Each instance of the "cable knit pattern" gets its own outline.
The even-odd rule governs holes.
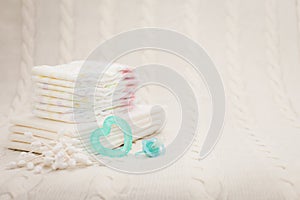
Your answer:
[[[114,31],[115,27],[115,22],[113,17],[115,8],[115,1],[113,0],[101,0],[103,1],[99,1],[99,12],[100,16],[99,29],[99,34],[101,38],[101,41],[103,41],[108,39],[113,36]]]
[[[0,113],[0,127],[4,126],[6,123],[8,119],[7,120],[8,116],[2,113]]]
[[[193,168],[196,169],[191,171],[196,173],[192,173],[191,178],[192,180],[202,184],[202,185],[206,190],[206,194],[205,199],[226,199],[226,191],[222,182],[222,177],[218,173],[217,180],[215,183],[215,190],[213,194],[209,192],[210,190],[208,186],[209,179],[208,174],[209,169],[203,163],[199,161],[199,156],[202,142],[203,142],[199,136],[202,134],[198,133],[195,139],[193,144],[190,148],[189,152],[187,153],[189,158],[193,160]],[[183,26],[184,30],[183,30],[190,38],[196,42],[199,36],[198,28],[197,30],[195,27],[199,26],[199,18],[198,14],[200,5],[200,2],[196,0],[187,0],[184,4],[184,16],[183,20],[184,20]],[[189,81],[194,80],[190,84],[196,88],[200,86],[195,85],[199,80],[195,77],[195,73],[192,66],[190,66],[183,69],[188,77],[189,77]],[[224,171],[217,159],[214,163],[215,169],[213,169],[217,171],[223,175]],[[198,199],[202,199],[199,196]],[[212,156],[217,156],[215,155],[209,155]],[[201,173],[198,172],[201,171]]]
[[[260,109],[262,99],[272,102],[272,98],[262,95],[259,84],[247,87],[248,81],[254,73],[260,73],[263,69],[246,75],[239,59],[247,53],[248,58],[242,61],[248,64],[249,57],[256,56],[252,51],[256,51],[260,54],[267,53],[266,79],[263,83],[270,83],[270,88],[275,97],[277,110],[280,108],[280,117],[291,122],[291,126],[299,127],[299,116],[291,102],[283,77],[283,68],[280,63],[279,33],[278,20],[292,19],[285,27],[295,27],[294,15],[290,15],[286,19],[282,10],[287,9],[294,9],[291,3],[284,4],[284,8],[278,7],[275,0],[266,0],[261,2],[245,3],[241,0],[225,0],[227,15],[223,19],[223,3],[211,1],[203,2],[204,8],[199,10],[200,2],[196,0],[175,1],[168,5],[159,1],[146,0],[135,2],[124,2],[112,0],[101,0],[93,2],[96,7],[95,12],[86,17],[98,16],[97,25],[87,20],[86,29],[98,31],[99,35],[90,38],[77,38],[84,49],[98,41],[100,34],[102,41],[111,37],[114,31],[117,18],[123,30],[132,29],[132,22],[148,27],[154,26],[156,20],[161,24],[168,24],[178,31],[182,30],[193,39],[205,40],[208,49],[214,53],[216,63],[220,64],[221,70],[223,59],[227,60],[224,79],[229,93],[228,97],[231,102],[228,112],[234,115],[227,118],[223,136],[213,152],[203,162],[198,160],[202,142],[200,137],[195,139],[194,143],[182,158],[169,167],[152,174],[138,175],[122,174],[103,166],[93,166],[89,168],[37,175],[33,175],[31,172],[3,170],[6,163],[15,159],[19,153],[8,150],[4,151],[0,150],[0,199],[132,199],[277,199],[299,199],[299,176],[296,172],[299,162],[293,153],[297,151],[296,147],[299,143],[290,134],[280,135],[283,129],[288,133],[297,134],[299,129],[280,124],[275,115],[274,121],[266,120],[258,124],[250,113],[252,106]],[[10,110],[11,115],[20,112],[29,99],[31,84],[30,72],[35,60],[35,29],[49,17],[47,13],[38,13],[42,15],[37,21],[35,16],[36,8],[36,0],[20,0],[22,4],[22,29],[21,46],[15,48],[21,50],[21,62],[20,67],[21,77],[18,81],[17,93]],[[45,38],[43,34],[39,35],[39,47],[43,50],[36,55],[38,61],[46,55],[40,55],[45,48],[59,48],[59,62],[63,63],[71,60],[74,43],[74,9],[76,1],[66,0],[52,3],[59,6],[61,21],[57,24],[60,35],[59,46],[42,43]],[[260,22],[265,17],[266,29],[265,35],[266,43],[266,49],[255,48],[256,42],[261,42],[259,34],[248,35],[260,32]],[[216,36],[221,38],[226,34],[226,56],[223,55],[223,43],[214,40]],[[298,20],[298,29],[300,35],[300,0],[295,0]],[[3,3],[5,11],[3,19],[8,20],[11,4]],[[146,53],[141,56],[142,62],[152,61],[152,55]],[[293,45],[292,42],[285,43],[289,34],[281,34],[282,42],[286,45]],[[0,115],[0,127],[7,124],[6,116]],[[245,45],[244,38],[253,42],[249,51]],[[263,56],[256,57],[251,63],[259,65]],[[265,16],[261,14],[262,9],[254,10],[258,4],[265,7]],[[49,4],[42,1],[37,5],[44,10]],[[116,14],[115,10],[116,6],[123,8],[131,7],[130,11],[123,9]],[[266,110],[255,109],[257,115],[263,114]],[[166,17],[166,13],[174,19],[171,24]],[[224,21],[228,31],[222,32]],[[261,94],[255,99],[249,95]],[[205,19],[199,20],[199,12]],[[190,81],[194,78],[188,75],[193,71],[187,73]],[[203,33],[199,33],[198,22]],[[178,8],[182,8],[184,19],[181,13]],[[3,65],[10,64],[5,59]],[[246,23],[253,25],[245,28]],[[238,43],[242,37],[244,43]],[[18,79],[12,79],[9,85]],[[167,5],[166,11],[161,7]],[[283,144],[278,148],[272,146]],[[230,126],[233,120],[235,127]],[[279,123],[276,127],[271,123]],[[208,104],[201,104],[202,108]],[[284,138],[288,141],[279,141]],[[287,32],[291,29],[281,30]],[[261,130],[274,130],[269,132]],[[276,13],[279,8],[281,12]],[[279,126],[280,130],[275,130]]]
[[[267,50],[266,54],[268,63],[268,74],[271,86],[273,90],[275,100],[281,112],[287,120],[288,119],[291,123],[291,124],[298,128],[300,128],[299,116],[295,110],[289,97],[287,93],[285,84],[284,83],[282,71],[280,62],[279,41],[278,28],[277,11],[277,7],[276,0],[266,0],[266,29],[267,27],[266,34]]]
[[[238,0],[227,0],[227,10],[228,10],[226,18],[226,23],[228,27],[228,32],[226,33],[227,45],[227,49],[226,53],[227,59],[227,69],[231,79],[229,79],[229,88],[231,91],[231,100],[233,104],[236,108],[234,111],[236,121],[239,126],[249,129],[249,119],[247,119],[247,109],[245,105],[241,101],[241,97],[244,100],[245,87],[242,79],[240,66],[239,65],[239,46],[238,42],[239,34],[239,29],[238,24],[239,26]]]
[[[154,1],[149,0],[145,0],[141,2],[141,22],[142,26],[146,27],[150,27],[154,25],[154,9],[153,11],[154,5]]]
[[[299,54],[300,56],[300,2],[299,0],[295,0],[296,13],[297,17],[296,19],[297,23],[298,33],[297,41],[298,41]]]
[[[216,199],[220,200],[227,199],[227,192],[223,182],[224,176],[224,170],[221,165],[218,158],[214,153],[213,151],[210,156],[210,157],[214,157],[213,163],[214,169],[210,166],[205,165],[205,162],[201,161],[199,161],[199,157],[202,141],[200,137],[198,136],[202,135],[198,133],[195,137],[194,141],[188,152],[186,154],[186,160],[191,159],[193,161],[189,164],[193,170],[191,170],[191,172],[190,179],[197,184],[201,184],[206,194],[205,199]],[[214,187],[213,188],[209,187],[212,183],[211,184],[212,180],[210,178],[212,174],[216,179],[213,183]],[[199,197],[191,196],[195,198],[190,198],[193,199],[203,199]],[[210,173],[213,172],[213,174]]]
[[[237,0],[228,0],[227,3],[228,8],[228,12],[226,20],[228,26],[227,41],[228,48],[227,49],[227,53],[228,63],[227,67],[230,78],[229,88],[231,93],[231,99],[234,106],[234,114],[237,121],[237,126],[240,128],[245,130],[252,141],[256,145],[258,150],[272,163],[277,170],[281,181],[287,187],[289,187],[290,194],[287,194],[289,199],[297,199],[297,194],[293,188],[294,184],[289,179],[286,173],[286,165],[279,157],[274,155],[270,149],[266,144],[255,132],[253,128],[254,122],[255,124],[254,118],[249,116],[249,108],[245,104],[246,95],[246,90],[242,72],[239,61],[239,46],[238,42],[239,36],[239,15],[238,11],[239,1]]]
[[[196,42],[199,37],[199,30],[194,28],[199,26],[199,17],[198,15],[200,6],[200,2],[197,0],[187,0],[186,2],[185,0],[184,9],[183,26],[184,30],[183,30],[191,39],[192,40]],[[197,87],[196,85],[198,81],[195,76],[195,71],[194,71],[192,66],[190,66],[184,68],[185,73],[190,77],[189,80],[191,81],[191,85]]]
[[[140,2],[141,19],[140,24],[141,22],[141,27],[153,27],[155,22],[154,18],[155,14],[153,9],[154,7],[154,2],[156,1],[148,0],[144,0]],[[141,64],[143,65],[151,63],[155,63],[155,58],[153,54],[153,52],[145,51],[146,50],[142,51],[141,60]],[[149,88],[147,87],[145,87],[145,93],[144,91],[145,98],[142,100],[147,103],[151,93]]]
[[[60,46],[59,51],[60,49],[60,54],[59,63],[66,63],[72,61],[72,55],[74,44],[74,38],[73,40],[74,34],[74,18],[73,20],[74,15],[74,11],[73,0],[61,0],[60,3],[60,13],[61,17],[60,24]]]
[[[28,102],[30,93],[29,91],[31,87],[31,69],[34,64],[35,36],[35,12],[36,6],[34,0],[22,0],[22,5],[21,10],[22,14],[22,29],[21,60],[20,68],[21,72],[21,77],[18,83],[17,89],[17,93],[12,103],[10,111],[10,115],[14,114],[19,108],[24,106]]]
[[[184,23],[183,23],[185,31],[191,38],[192,39],[196,41],[198,37],[199,31],[198,33],[198,29],[194,29],[199,25],[199,17],[198,15],[200,3],[196,0],[187,0],[184,5]]]

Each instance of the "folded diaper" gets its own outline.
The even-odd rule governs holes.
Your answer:
[[[78,124],[70,124],[46,119],[42,119],[31,115],[23,115],[16,118],[12,119],[13,126],[10,127],[11,134],[9,138],[10,142],[8,147],[13,149],[28,150],[28,146],[31,140],[24,136],[24,133],[31,132],[35,136],[41,139],[46,142],[57,139],[59,131],[64,130],[65,135],[69,137],[78,137],[78,131],[80,131],[80,137],[82,141],[88,143],[90,132],[99,127],[95,127],[95,124],[87,123],[83,123],[78,126]],[[152,110],[151,113],[154,115],[150,119],[150,112],[151,106],[139,106],[139,108],[129,113],[130,120],[126,119],[132,128],[133,138],[135,140],[148,136],[159,130],[162,124],[161,110],[157,109]],[[111,133],[108,137],[103,139],[102,143],[112,148],[121,145],[123,141],[123,134],[119,128],[115,126],[112,129]],[[101,127],[104,119],[100,122],[99,120],[98,126]]]
[[[12,141],[28,143],[32,142],[30,138],[25,137],[24,133],[29,132],[31,132],[34,136],[47,142],[49,142],[52,140],[56,140],[58,137],[58,133],[36,128],[32,127],[26,127],[18,125],[14,125],[9,128],[9,129],[11,133],[8,140]],[[150,135],[159,129],[161,122],[159,119],[153,119],[151,126],[148,125],[150,124],[142,120],[140,123],[144,122],[144,126],[137,129],[137,128],[133,127],[133,139],[136,140],[147,136]],[[120,129],[116,126],[113,126],[111,132],[106,138],[105,140],[107,140],[111,143],[115,142],[119,143],[118,139],[123,139],[123,134]],[[78,137],[85,141],[90,138],[89,137],[91,132],[97,128],[96,126],[94,129],[87,131],[81,132],[79,137],[79,133],[71,133],[73,134],[68,133],[67,132],[65,136],[70,138],[74,138]]]
[[[100,121],[109,115],[116,113],[116,114],[120,115],[124,115],[129,110],[131,113],[133,109],[137,110],[137,108],[132,108],[130,109],[126,106],[119,106],[121,107],[117,107],[110,109],[106,110],[98,109],[94,109],[93,112],[89,112],[87,109],[77,110],[75,116],[73,112],[69,112],[62,113],[46,111],[47,110],[35,109],[33,110],[33,114],[39,117],[49,119],[60,121],[68,123],[89,122],[97,120]],[[157,110],[152,113],[154,114],[159,114],[158,110]],[[76,115],[76,119],[74,118]]]
[[[135,86],[137,85],[138,81],[134,79],[134,80],[127,81],[121,82],[119,83],[117,88],[115,87],[108,87],[104,88],[98,87],[92,88],[94,87],[88,88],[77,88],[75,91],[74,87],[67,87],[45,83],[41,83],[37,82],[36,85],[38,90],[48,90],[52,91],[63,92],[80,96],[87,95],[87,93],[91,93],[89,95],[99,96],[104,97],[109,96],[113,94],[126,93],[132,93],[134,89]]]
[[[132,98],[128,99],[124,99],[114,100],[113,105],[111,99],[105,99],[99,100],[94,102],[94,105],[91,105],[88,100],[79,102],[77,101],[73,101],[51,97],[45,96],[35,96],[33,100],[34,100],[34,108],[36,104],[47,104],[43,106],[49,105],[49,109],[53,108],[54,107],[67,107],[67,109],[72,108],[80,108],[84,109],[93,107],[94,108],[109,109],[109,108],[121,106],[126,105],[131,105],[133,100],[134,100],[134,95]],[[60,111],[48,110],[54,112],[58,112]],[[65,108],[56,108],[60,110],[62,109],[63,110]]]
[[[91,91],[91,94],[86,94],[75,98],[72,94],[66,92],[54,91],[56,90],[41,89],[37,88],[35,91],[36,95],[39,96],[45,96],[50,97],[67,100],[72,101],[85,101],[88,99],[94,99],[97,101],[108,100],[112,100],[112,98],[117,99],[119,99],[130,98],[133,92],[133,91],[128,90],[128,91],[121,92],[117,93],[119,92],[114,93],[112,90],[112,93],[108,95],[98,94],[100,93],[94,95],[94,93],[95,92]]]
[[[33,114],[39,117],[43,118],[50,119],[63,122],[70,123],[84,123],[94,121],[96,116],[96,119],[102,119],[106,116],[110,114],[113,111],[101,112],[92,114],[92,113],[84,111],[81,113],[77,113],[75,116],[77,117],[74,120],[74,113],[59,113],[46,111],[38,109],[34,109],[33,112]],[[129,109],[127,108],[125,108],[121,107],[125,110]],[[122,112],[123,112],[123,110],[119,111]]]
[[[9,138],[9,140],[7,144],[7,148],[15,150],[29,151],[33,150],[30,144],[30,141],[22,134],[11,132]],[[101,140],[100,138],[100,141],[103,146],[110,148],[114,148],[118,147],[122,145],[124,141],[123,137],[123,133],[112,133],[112,135],[116,135],[116,137],[113,137],[109,136]],[[155,125],[155,124],[149,128],[146,128],[137,134],[141,137],[133,137],[133,141],[136,141],[140,139],[151,135],[156,133],[159,129],[161,125]],[[87,147],[87,144],[89,144],[89,139],[85,138],[87,139],[82,139],[83,144],[84,143],[85,143],[84,147]],[[51,139],[39,138],[40,139],[44,142],[49,142],[53,141]],[[38,151],[40,150],[35,150],[34,152],[38,153],[42,153]],[[36,133],[39,131],[35,131],[32,133]],[[81,146],[82,148],[82,144],[78,145],[79,147]]]
[[[76,107],[74,110],[72,107],[68,107],[56,105],[41,103],[35,103],[33,106],[35,111],[36,110],[41,110],[47,112],[52,112],[62,114],[67,114],[75,112],[85,112],[87,108],[88,109],[92,109],[97,113],[105,113],[111,110],[120,108],[128,109],[127,104],[127,102],[117,102],[113,104],[115,105],[109,104],[104,104],[103,102],[102,106],[97,107],[95,104],[95,106],[91,105],[91,106],[86,105],[86,107]]]
[[[94,71],[97,67],[107,67],[102,63],[98,62],[82,61],[75,61],[70,63],[56,66],[37,66],[32,68],[32,71],[33,75],[52,78],[57,79],[76,82],[77,78],[85,78],[85,80],[98,80],[99,77],[95,77],[95,71]],[[115,79],[126,73],[130,73],[131,71],[129,67],[124,65],[118,64],[110,64],[112,65],[108,66],[107,70],[101,74],[103,81],[107,81],[110,82]],[[84,64],[84,70],[80,70]],[[80,75],[81,77],[78,76]]]
[[[39,129],[45,130],[56,133],[62,129],[66,131],[71,133],[75,133],[78,131],[88,131],[94,129],[95,123],[89,122],[91,123],[81,123],[79,127],[74,123],[65,123],[49,119],[45,119],[37,117],[31,114],[26,114],[22,115],[16,116],[10,120],[12,124],[26,127],[33,127]],[[161,119],[162,114],[162,110],[157,107],[153,107],[149,105],[137,105],[127,113],[121,113],[117,112],[119,117],[121,117],[125,119],[130,118],[129,125],[131,121],[137,126],[143,126],[146,122],[149,123],[151,122],[150,113],[152,114],[153,118],[157,119]],[[98,122],[98,126],[102,126],[104,119],[100,120],[99,118]],[[80,130],[77,129],[80,127]]]
[[[85,65],[84,70],[80,70],[84,62],[82,61],[77,61],[68,64],[55,66],[39,66],[33,67],[32,71],[33,75],[33,80],[37,83],[42,83],[48,89],[48,85],[59,86],[61,87],[74,88],[77,86],[77,88],[84,88],[88,87],[106,89],[113,88],[120,84],[118,88],[126,87],[136,83],[136,78],[132,71],[126,66],[118,64],[114,64],[110,65],[108,69],[104,72],[99,75],[95,73],[95,67],[102,65],[94,62],[87,62],[93,64],[89,65]],[[65,92],[64,88],[57,88],[53,90],[59,89],[63,89]],[[97,85],[92,85],[92,83],[95,84]]]
[[[31,132],[35,137],[42,138],[48,140],[54,140],[58,138],[58,133],[56,132],[52,132],[47,130],[39,129],[32,127],[27,127],[19,125],[14,125],[9,128],[9,130],[12,134],[8,138],[13,141],[25,142],[29,143],[31,140],[27,138],[23,135],[27,132]],[[149,123],[144,121],[144,126],[137,130],[134,129],[137,129],[133,127],[133,132],[134,138],[138,139],[146,136],[150,134],[149,131],[152,127],[156,127],[156,130],[158,130],[157,128],[161,123],[162,122],[158,119],[153,119],[152,122],[151,127],[150,127]],[[112,133],[107,137],[115,139],[114,138],[114,136],[118,135],[120,130],[115,126],[113,127],[112,128]],[[80,136],[75,133],[65,132],[65,136],[72,138],[72,137],[76,137]],[[88,130],[81,132],[81,134],[85,134],[87,135],[81,137],[85,138],[90,134],[93,129],[89,130]],[[147,133],[147,130],[149,134],[145,134]],[[23,139],[18,139],[18,138],[22,138]]]
[[[36,75],[32,76],[33,81],[37,83],[47,84],[65,87],[69,88],[73,88],[76,86],[82,88],[88,87],[107,88],[115,86],[119,83],[122,82],[122,83],[127,81],[130,84],[134,79],[137,80],[133,75],[126,73],[128,74],[123,75],[123,77],[118,77],[111,80],[110,81],[106,80],[104,82],[101,78],[100,80],[95,86],[87,84],[89,83],[87,79],[86,81],[84,78],[85,83],[80,81],[71,81],[60,79],[53,78],[42,76],[40,76]]]

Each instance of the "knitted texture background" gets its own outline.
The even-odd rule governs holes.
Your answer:
[[[99,169],[95,168],[62,174],[60,178],[61,182],[56,184],[57,174],[33,177],[27,174],[15,175],[1,171],[0,190],[0,199],[8,197],[44,199],[51,198],[90,199],[94,198],[105,199],[128,199],[146,199],[152,195],[158,199],[166,198],[231,199],[300,199],[300,193],[300,102],[300,0],[226,0],[222,1],[174,0],[159,1],[143,0],[120,1],[114,0],[67,0],[55,1],[14,0],[0,2],[0,64],[0,126],[5,127],[10,117],[29,109],[32,88],[31,81],[31,68],[35,65],[53,65],[86,58],[100,43],[118,33],[142,27],[158,27],[175,30],[188,36],[204,48],[216,65],[222,77],[225,86],[227,102],[227,115],[223,135],[212,155],[200,163],[197,158],[202,142],[198,137],[191,149],[179,162],[167,169],[153,175],[134,176],[120,174],[105,168]],[[209,95],[204,92],[204,86],[198,83],[190,65],[181,65],[172,57],[165,57],[150,50],[135,53],[122,61],[132,65],[155,62],[167,63],[176,70],[180,71],[194,87],[201,90],[197,97],[200,104],[205,108],[208,104]],[[160,90],[146,88],[145,91],[147,100],[160,100]],[[7,131],[3,128],[0,138],[0,144],[5,143]],[[173,174],[178,174],[182,181],[181,185],[175,183],[178,179]],[[9,158],[0,154],[1,164]],[[76,177],[85,177],[83,185]],[[20,191],[14,191],[15,185],[20,186]],[[69,189],[76,192],[70,194]]]

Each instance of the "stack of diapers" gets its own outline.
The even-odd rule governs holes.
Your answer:
[[[84,113],[87,109],[93,109],[96,116],[100,118],[100,120],[113,112],[125,112],[132,106],[134,99],[134,91],[133,91],[137,84],[137,80],[132,71],[129,67],[117,64],[112,64],[107,71],[101,74],[101,79],[94,85],[88,83],[94,81],[100,77],[93,77],[94,73],[88,71],[88,64],[87,67],[87,72],[79,72],[84,62],[79,61],[68,64],[55,66],[40,66],[34,67],[32,71],[35,84],[35,94],[33,107],[33,113],[37,116],[44,118],[71,123],[75,123],[73,110],[76,109],[76,113],[83,112],[81,119],[84,123],[94,119],[94,116],[89,116]]]
[[[101,82],[97,82],[92,93],[81,93],[76,90],[77,78],[83,62],[71,62],[73,63],[56,66],[40,66],[34,67],[32,71],[35,88],[35,93],[33,99],[32,112],[13,117],[11,121],[12,125],[9,129],[10,133],[9,135],[8,148],[18,150],[28,151],[32,150],[30,138],[26,137],[27,133],[31,134],[42,142],[49,143],[56,141],[62,136],[72,139],[81,139],[82,143],[77,145],[88,144],[91,132],[97,128],[101,127],[106,117],[113,115],[119,116],[127,121],[131,127],[134,141],[144,138],[158,132],[163,123],[163,112],[160,108],[149,105],[136,105],[134,102],[134,89],[138,82],[132,71],[127,67],[121,65],[115,64],[107,71],[103,74]],[[108,137],[103,137],[100,142],[105,146],[111,148],[115,148],[123,144],[124,137],[122,132],[117,126],[113,126],[111,132]],[[84,99],[93,97],[94,101],[93,104],[87,103]],[[84,79],[88,84],[90,79]],[[76,121],[73,113],[76,112]],[[85,74],[88,78],[90,74]],[[90,115],[85,113],[89,111]],[[114,98],[114,103],[111,102]]]

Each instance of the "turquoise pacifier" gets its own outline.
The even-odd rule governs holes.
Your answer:
[[[160,142],[157,138],[150,138],[152,139],[142,141],[143,151],[139,152],[136,153],[136,155],[144,154],[149,157],[156,157],[165,153],[165,149],[164,144]]]
[[[98,128],[91,133],[90,140],[91,145],[94,150],[98,153],[104,156],[113,157],[122,157],[126,156],[131,149],[132,145],[132,132],[130,127],[127,122],[123,119],[119,117],[115,116],[109,116],[104,120],[102,128]],[[102,145],[100,141],[100,137],[104,137],[110,134],[111,130],[111,126],[114,125],[114,124],[118,126],[122,131],[124,135],[124,145],[121,147],[114,149],[107,148]]]

